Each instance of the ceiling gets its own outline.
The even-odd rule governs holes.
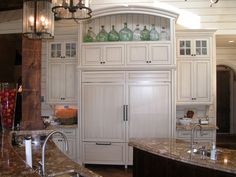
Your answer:
[[[216,35],[216,46],[219,47],[236,47],[236,35]],[[230,41],[235,41],[233,42],[228,42]]]
[[[18,9],[22,9],[23,5],[23,0],[1,0],[0,7],[0,11],[13,10]]]

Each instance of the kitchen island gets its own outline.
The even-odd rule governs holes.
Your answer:
[[[231,150],[223,148],[217,148],[217,160],[211,160],[208,156],[199,154],[191,153],[189,151],[190,143],[183,140],[168,138],[134,138],[130,140],[129,145],[133,146],[134,150],[133,169],[133,177],[198,177],[236,177],[236,150]],[[210,148],[210,144],[204,143],[198,143],[195,147],[206,146],[206,149]]]
[[[4,133],[0,133],[1,142],[0,143],[1,147],[0,152],[1,153],[0,158],[0,176],[3,177],[40,177],[36,169],[38,165],[38,161],[42,158],[41,157],[42,144],[38,143],[32,144],[33,168],[28,166],[25,161],[25,147],[18,145],[12,146],[12,132],[6,132]],[[101,176],[87,169],[75,162],[69,159],[66,155],[62,153],[52,141],[49,141],[46,148],[45,161],[45,166],[47,174],[53,174],[66,171],[73,170],[80,173],[83,177],[101,177]],[[16,132],[17,136],[32,135],[38,134],[46,136],[51,130],[42,130],[38,131],[22,131]]]

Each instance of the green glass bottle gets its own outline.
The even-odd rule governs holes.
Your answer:
[[[139,28],[139,24],[137,24],[135,30],[133,32],[133,40],[136,41],[140,41],[141,40],[140,36],[141,30]]]
[[[95,42],[96,40],[96,36],[94,32],[92,31],[92,27],[89,27],[89,28],[86,34],[83,39],[84,42]]]
[[[108,40],[111,41],[119,41],[119,34],[115,29],[114,25],[112,25],[112,29],[109,33],[108,36]]]
[[[97,34],[96,39],[98,42],[103,42],[108,41],[108,34],[105,30],[103,25],[102,24],[100,32]]]
[[[149,29],[148,31],[145,25],[144,28],[141,32],[140,35],[141,40],[146,41],[150,40],[150,34]]]
[[[125,21],[124,26],[124,28],[119,31],[119,36],[121,41],[132,41],[133,39],[133,32],[127,27],[127,23]]]

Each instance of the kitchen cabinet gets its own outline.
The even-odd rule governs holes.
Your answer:
[[[95,44],[86,44],[82,45],[82,65],[85,66],[120,66],[124,65],[125,57],[124,58],[125,53],[125,49],[123,44],[110,44],[110,43],[106,45],[97,43]]]
[[[171,109],[172,105],[171,86],[171,71],[103,71],[99,72],[82,72],[82,109],[83,155],[83,162],[86,163],[111,164],[132,164],[131,160],[127,162],[128,159],[132,159],[127,143],[131,137],[167,137],[171,136],[172,129],[171,131],[172,116]]]
[[[50,42],[49,45],[49,55],[48,53],[49,60],[76,60],[77,58],[77,47],[76,42],[72,41],[59,41],[57,42]]]
[[[177,61],[177,90],[178,88],[177,97],[177,103],[186,102],[210,103],[211,101],[211,78],[210,61],[186,61],[180,60],[182,61]]]
[[[76,103],[77,101],[77,78],[76,74],[77,56],[77,52],[76,43],[72,41],[54,41],[56,42],[52,42],[48,43],[49,47],[47,65],[48,74],[47,81],[47,102],[50,103]]]
[[[210,57],[209,38],[190,38],[186,37],[188,38],[177,38],[177,57],[180,58],[184,58],[188,57],[193,58],[208,58]]]
[[[134,44],[127,44],[127,65],[166,65],[171,64],[171,51],[170,53],[171,47],[170,42],[161,42],[160,41],[153,43],[148,43],[147,45],[147,42],[143,43],[144,42],[137,42]]]
[[[75,161],[77,161],[77,146],[76,133],[76,129],[71,129],[65,128],[67,129],[58,129],[61,131],[66,135],[68,142],[68,151],[66,151],[65,141],[63,137],[59,134],[57,134],[53,135],[53,139],[54,143],[58,146],[59,149],[71,159]]]
[[[215,133],[216,133],[215,129],[203,129],[201,133],[200,130],[196,130],[194,136],[194,140],[198,141],[199,142],[213,142],[215,139]],[[191,141],[191,130],[182,130],[180,129],[176,131],[176,138],[178,139],[182,139],[186,140]]]
[[[76,103],[77,99],[76,89],[77,87],[76,66],[74,62],[70,63],[51,62],[49,63],[48,64],[48,102],[51,103]]]

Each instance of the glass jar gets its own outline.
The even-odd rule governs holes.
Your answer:
[[[97,34],[96,39],[98,42],[103,42],[108,41],[108,34],[105,30],[103,25],[102,24],[100,32]]]
[[[1,121],[2,131],[8,130],[12,130],[12,129],[14,126],[14,118],[15,110],[16,92],[16,84],[10,83],[0,83],[0,109]]]
[[[141,40],[146,41],[150,40],[150,34],[149,29],[148,31],[145,25],[144,28],[141,32],[140,35]]]
[[[133,39],[133,32],[127,27],[127,23],[125,21],[124,26],[124,28],[119,31],[119,36],[121,41],[132,41]]]
[[[83,42],[95,42],[96,40],[96,36],[94,32],[92,31],[92,27],[89,27],[89,28],[86,34],[83,39]]]
[[[155,26],[153,23],[150,31],[150,39],[151,41],[155,41],[159,40],[159,34],[155,28]]]
[[[160,40],[163,40],[161,41],[166,40],[167,40],[167,35],[166,28],[164,27],[161,28],[160,36]]]
[[[108,36],[108,40],[111,41],[119,41],[119,34],[115,29],[114,25],[112,25],[112,29],[109,33]]]
[[[140,35],[141,31],[139,27],[139,24],[137,24],[135,30],[133,32],[133,40],[136,41],[140,41],[141,40]]]

